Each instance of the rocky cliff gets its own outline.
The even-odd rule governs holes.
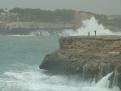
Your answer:
[[[34,31],[39,30],[55,30],[72,29],[76,29],[80,27],[83,20],[89,19],[95,15],[97,15],[93,13],[80,11],[68,10],[61,9],[52,11],[50,10],[33,9],[29,8],[21,9],[23,8],[14,8],[10,10],[3,10],[5,9],[0,10],[0,33],[6,34],[10,32],[10,33],[14,33],[15,32],[21,30],[20,33],[23,29],[26,33],[27,30],[27,32],[32,30]],[[14,31],[15,29],[16,31]]]
[[[50,54],[46,55],[45,60],[44,58],[42,65],[41,63],[40,68],[56,74],[76,74],[80,75],[83,80],[90,80],[90,81],[95,79],[95,81],[99,80],[100,79],[107,74],[111,72],[117,73],[115,72],[121,73],[121,37],[117,36],[101,36],[99,37],[70,37],[60,38],[59,42],[60,44],[60,49]],[[121,85],[121,84],[119,81],[120,85]]]

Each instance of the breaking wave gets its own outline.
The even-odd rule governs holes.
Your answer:
[[[30,35],[35,36],[50,36],[50,33],[47,31],[34,31],[36,32],[31,32]]]
[[[65,30],[60,33],[60,36],[75,36],[86,35],[87,37],[88,33],[91,33],[89,34],[93,36],[95,34],[94,31],[97,31],[97,35],[114,35],[114,33],[112,33],[109,29],[105,29],[103,25],[98,23],[98,21],[94,18],[96,17],[92,17],[88,20],[86,20],[82,21],[82,27],[78,28],[80,29],[74,30]]]
[[[121,91],[117,88],[110,89],[106,86],[108,79],[108,78],[111,74],[111,73],[106,76],[103,78],[96,84],[94,83],[84,82],[78,79],[76,78],[78,77],[68,76],[50,75],[46,75],[44,72],[44,70],[37,69],[36,66],[31,66],[33,67],[28,67],[28,69],[27,70],[23,70],[19,71],[21,70],[8,71],[4,72],[0,77],[0,85],[1,91],[9,91],[7,90],[12,91]]]
[[[39,30],[37,31],[31,32],[27,34],[12,34],[0,35],[1,36],[7,36],[20,37],[31,37],[38,36],[36,37],[41,36],[50,36],[50,33],[48,31],[44,31],[43,29],[43,31]]]

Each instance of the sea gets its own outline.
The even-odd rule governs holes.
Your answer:
[[[0,91],[119,91],[119,89],[117,87],[110,89],[107,87],[108,83],[107,77],[112,73],[109,74],[100,81],[97,83],[84,82],[80,80],[75,76],[53,75],[49,75],[45,74],[45,70],[43,69],[39,69],[39,66],[42,62],[46,54],[50,53],[58,49],[59,47],[58,41],[59,37],[57,36],[13,36],[0,36]]]
[[[50,53],[55,51],[55,50],[59,49],[59,46],[58,41],[60,36],[76,36],[87,35],[89,31],[91,35],[94,35],[94,30],[97,30],[97,35],[111,35],[115,34],[113,33],[109,30],[104,28],[102,24],[98,24],[97,20],[93,17],[89,20],[82,21],[84,26],[76,30],[64,30],[61,32],[55,33],[55,35],[51,35],[50,32],[40,31],[29,33],[29,35],[0,35],[0,91],[120,91],[118,87],[108,88],[109,84],[109,82],[108,77],[112,74],[110,73],[106,75],[108,76],[103,77],[100,81],[96,83],[94,82],[85,82],[80,79],[76,76],[68,75],[70,76],[62,75],[52,75],[46,74],[44,69],[39,69],[39,66],[42,62],[45,56]],[[121,34],[121,33],[117,33],[120,34]]]

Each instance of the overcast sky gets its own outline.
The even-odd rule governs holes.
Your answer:
[[[95,13],[104,14],[109,14],[107,15],[111,14],[116,15],[116,14],[121,15],[121,0],[0,0],[0,8],[11,8],[15,7],[30,8],[34,8],[49,9],[73,9],[83,11],[90,11]]]

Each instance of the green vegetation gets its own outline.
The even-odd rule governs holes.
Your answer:
[[[111,30],[120,31],[121,31],[121,15],[117,16],[119,15],[112,16],[102,15],[96,14],[89,12],[80,11],[70,10],[63,9],[51,10],[33,9],[29,8],[14,8],[10,10],[6,9],[0,9],[0,22],[3,22],[0,24],[0,28],[2,28],[4,24],[5,29],[6,27],[8,22],[10,23],[15,22],[13,23],[18,22],[26,22],[26,24],[30,25],[31,27],[30,22],[35,23],[32,25],[36,26],[37,23],[42,23],[44,24],[39,26],[41,27],[43,26],[45,27],[49,27],[47,28],[54,26],[52,27],[56,26],[54,27],[60,27],[60,24],[62,28],[68,27],[71,28],[73,27],[74,29],[78,28],[82,24],[81,21],[86,19],[90,19],[90,17],[94,16],[98,21],[99,23],[104,25],[107,28]],[[19,24],[18,25],[19,27]]]
[[[71,10],[58,10],[60,9],[53,11],[48,10],[34,9],[27,8],[25,9],[19,8],[15,8],[13,9],[12,9],[8,11],[9,15],[9,20],[14,21],[18,20],[20,21],[24,21],[28,22],[32,21],[45,22],[59,22],[57,21],[62,22],[67,22],[71,21],[74,17],[74,15],[75,11]],[[0,13],[5,11],[2,9],[1,8]]]

